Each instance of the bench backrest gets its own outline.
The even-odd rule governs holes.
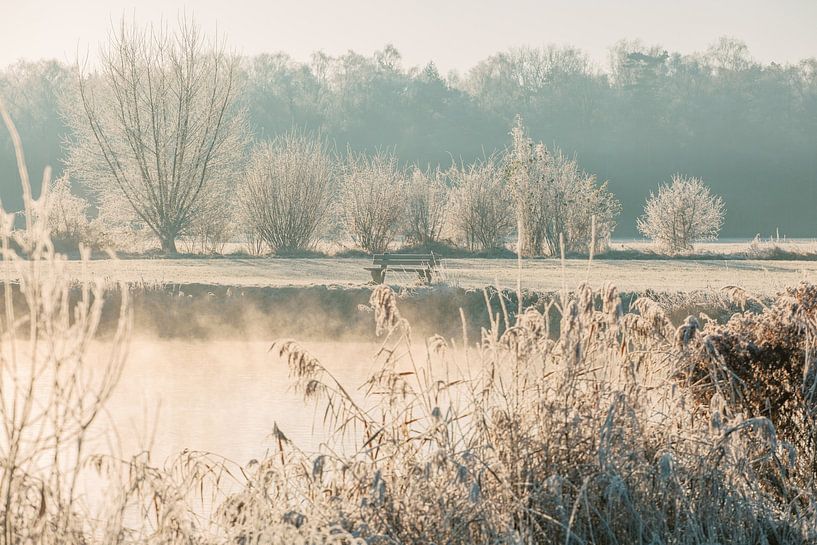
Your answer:
[[[423,266],[431,268],[436,268],[439,264],[439,259],[433,253],[429,254],[373,254],[372,264],[384,267],[418,267]]]

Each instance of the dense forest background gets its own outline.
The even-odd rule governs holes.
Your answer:
[[[423,67],[404,67],[399,52],[390,45],[368,57],[352,52],[335,58],[318,52],[307,62],[297,62],[281,52],[242,59],[242,96],[257,139],[270,138],[295,126],[319,130],[342,150],[394,149],[403,162],[424,166],[472,160],[505,148],[515,116],[521,113],[532,137],[576,155],[582,167],[606,181],[623,205],[616,237],[636,236],[635,221],[649,192],[678,172],[703,178],[726,201],[727,215],[721,237],[752,237],[757,233],[817,237],[817,58],[786,65],[757,63],[742,42],[724,38],[705,52],[686,55],[623,40],[611,48],[609,66],[595,66],[583,51],[570,47],[522,48],[499,53],[486,59],[464,73],[441,74],[432,62]],[[73,67],[54,61],[20,62],[0,71],[0,95],[5,99],[21,133],[32,173],[51,163],[59,174],[66,129],[60,115],[60,102],[70,99],[76,76]],[[12,148],[6,131],[0,131],[0,198],[6,210],[20,209],[21,197]]]

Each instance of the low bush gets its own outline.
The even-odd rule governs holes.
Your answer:
[[[360,248],[369,253],[381,253],[387,250],[403,226],[405,207],[405,173],[398,163],[397,157],[391,153],[380,152],[370,157],[363,154],[350,153],[344,169],[341,200],[342,214],[349,235]]]
[[[725,212],[723,200],[712,193],[700,178],[690,177],[677,174],[672,177],[671,182],[660,186],[657,194],[651,193],[645,204],[644,214],[637,222],[639,232],[656,242],[665,252],[674,253],[692,252],[694,242],[716,239],[723,224]]]
[[[451,197],[451,224],[456,237],[468,250],[475,251],[491,250],[504,247],[506,237],[512,233],[515,222],[513,216],[513,204],[503,180],[503,176],[500,168],[492,158],[483,162],[452,169],[448,172],[454,185]]]
[[[692,317],[679,329],[678,346],[687,352],[691,365],[687,379],[700,401],[708,403],[714,396],[732,413],[767,418],[775,427],[777,438],[797,447],[799,468],[811,479],[817,478],[817,359],[814,355],[814,340],[817,336],[817,285],[802,283],[799,287],[788,288],[768,306],[755,299],[754,303],[762,307],[761,312],[749,311],[734,314],[724,325],[708,320],[703,323]],[[732,288],[737,296],[744,301],[751,299],[741,289]]]
[[[519,245],[524,256],[556,256],[563,251],[571,253],[596,253],[606,248],[612,235],[621,207],[619,202],[608,188],[606,182],[598,183],[594,176],[583,171],[575,158],[571,159],[558,149],[550,150],[541,142],[535,143],[526,133],[521,118],[517,117],[516,123],[511,132],[512,145],[505,155],[504,159],[509,191],[513,196],[520,240]]]
[[[242,189],[240,201],[247,231],[263,242],[274,252],[291,253],[313,249],[324,228],[328,225],[330,206],[336,190],[336,167],[334,155],[326,143],[316,136],[299,133],[289,133],[271,142],[259,144],[253,152],[251,163]],[[250,237],[250,248],[260,251],[259,244]]]
[[[406,200],[405,239],[408,243],[428,246],[438,242],[443,234],[448,221],[449,205],[449,190],[447,186],[444,173],[438,169],[433,171],[425,171],[415,168],[412,172],[406,187]]]

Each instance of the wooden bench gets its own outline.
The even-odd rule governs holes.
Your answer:
[[[417,273],[422,281],[426,283],[431,283],[432,279],[432,273],[439,267],[439,260],[433,253],[425,254],[393,254],[386,253],[382,254],[373,254],[372,266],[363,268],[370,271],[373,281],[379,284],[384,282],[386,273],[388,270]]]

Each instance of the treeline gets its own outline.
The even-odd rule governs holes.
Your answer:
[[[762,64],[754,61],[744,43],[724,38],[706,51],[688,56],[624,40],[612,48],[608,67],[596,68],[583,51],[573,48],[517,49],[496,54],[463,73],[441,74],[431,62],[425,67],[405,67],[397,50],[388,46],[368,57],[352,52],[336,57],[318,53],[307,62],[296,62],[283,53],[244,58],[240,64],[240,96],[256,139],[270,139],[294,127],[318,130],[337,146],[358,151],[393,150],[402,163],[434,168],[483,158],[506,146],[515,115],[522,114],[533,138],[578,156],[584,169],[605,180],[622,205],[616,236],[636,236],[636,221],[647,195],[676,172],[702,177],[729,205],[722,236],[748,237],[777,230],[790,236],[813,236],[817,229],[813,211],[817,205],[817,58],[790,65]],[[28,163],[34,173],[55,162],[59,175],[68,131],[60,113],[60,103],[76,86],[73,68],[53,61],[11,65],[0,73],[0,94],[7,103],[24,141]],[[0,198],[7,209],[21,208],[21,198],[10,140],[4,130],[0,135]]]

